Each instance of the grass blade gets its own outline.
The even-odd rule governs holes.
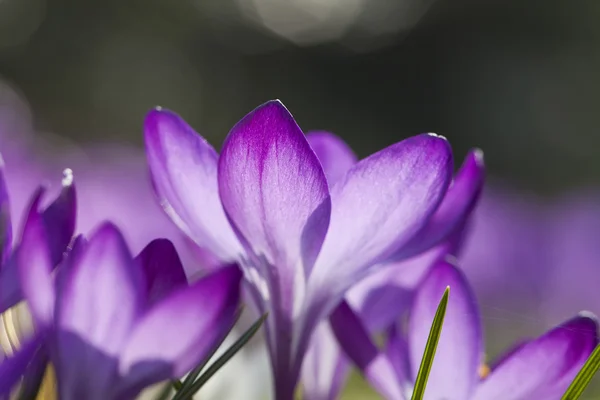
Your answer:
[[[574,400],[579,399],[600,367],[600,344],[594,350],[565,393],[562,398],[562,400]]]
[[[426,385],[433,362],[441,333],[447,306],[450,287],[448,286],[445,291],[438,306],[430,331],[428,339],[425,348],[424,353],[416,379],[414,389],[411,400],[422,400],[424,396]]]
[[[173,381],[173,387],[177,392],[172,400],[180,400],[184,398],[183,393],[188,390],[200,374],[206,365],[223,343],[228,335],[237,323],[243,311],[243,307],[240,307],[234,319],[234,321],[227,335],[224,335],[220,342],[216,345],[203,361],[187,375],[183,382],[179,381]]]
[[[194,394],[224,365],[256,334],[268,316],[268,313],[265,313],[228,349],[212,364],[208,368],[204,374],[197,380],[193,383],[189,389],[183,389],[177,394],[181,393],[181,399],[190,400]]]

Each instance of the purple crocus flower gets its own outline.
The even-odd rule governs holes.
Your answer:
[[[61,399],[94,399],[101,400],[134,398],[143,388],[166,379],[182,376],[203,360],[232,327],[238,307],[241,273],[236,266],[225,267],[188,286],[180,261],[171,243],[163,239],[151,242],[134,260],[120,231],[110,223],[104,223],[92,234],[88,242],[79,237],[58,271],[56,279],[52,278],[48,242],[41,216],[34,205],[30,210],[18,260],[21,281],[38,333],[47,347],[51,361],[57,372],[57,380]]]
[[[489,367],[484,364],[484,348],[480,315],[477,309],[475,297],[462,272],[449,262],[439,261],[429,272],[418,288],[411,308],[406,329],[399,324],[391,333],[385,349],[382,353],[376,348],[361,322],[359,317],[347,303],[342,303],[331,316],[332,327],[344,351],[361,369],[376,389],[387,399],[406,399],[410,397],[433,319],[439,302],[446,287],[450,286],[450,297],[439,343],[425,393],[425,400],[490,400],[555,399],[560,398],[598,342],[598,326],[595,318],[589,314],[583,313],[567,321],[536,339],[520,343]]]
[[[381,334],[393,325],[399,314],[409,306],[417,286],[437,260],[450,254],[458,256],[462,247],[465,228],[471,218],[464,218],[462,225],[457,226],[453,234],[448,236],[446,241],[416,257],[391,264],[364,279],[349,290],[346,299],[360,315],[361,321],[372,335]],[[314,333],[302,367],[302,375],[301,379],[304,398],[312,400],[332,400],[338,397],[350,370],[350,364],[344,355],[327,321],[322,321]],[[308,139],[322,163],[330,185],[355,163],[356,159],[350,149],[332,134],[325,132],[313,132],[308,134]],[[484,169],[480,150],[474,150],[468,156],[459,173],[464,181],[472,183],[471,193],[473,193],[471,208],[475,206],[483,185]]]
[[[274,373],[275,397],[283,400],[292,399],[303,358],[312,332],[318,324],[339,302],[348,288],[383,264],[409,258],[435,246],[461,226],[471,209],[480,181],[467,174],[459,174],[449,191],[453,166],[450,146],[444,138],[430,134],[419,135],[395,144],[358,162],[354,160],[341,167],[335,152],[339,139],[322,138],[323,154],[317,159],[318,143],[314,140],[310,143],[285,107],[279,101],[271,101],[255,109],[234,126],[224,143],[221,155],[178,116],[166,110],[158,109],[149,114],[145,123],[145,141],[150,170],[161,205],[176,224],[205,251],[220,261],[236,261],[241,264],[254,302],[261,313],[269,311],[266,333]],[[340,179],[329,185],[326,175],[340,172]]]
[[[49,262],[53,269],[62,260],[63,254],[70,242],[75,228],[75,219],[76,197],[71,170],[65,170],[62,182],[62,189],[57,198],[45,208],[41,215],[42,225],[45,233],[49,238]],[[0,238],[1,246],[0,287],[0,313],[17,304],[22,298],[21,288],[19,282],[16,258],[21,251],[21,243],[13,243],[13,230],[10,212],[9,195],[4,178],[4,165],[0,158]],[[39,206],[46,191],[45,187],[39,187],[33,195],[34,203]],[[28,235],[26,222],[22,230],[22,236]]]
[[[62,182],[62,190],[56,199],[40,212],[38,210],[46,189],[40,186],[33,196],[33,202],[39,221],[37,229],[42,232],[50,238],[46,246],[48,259],[48,267],[51,271],[60,263],[73,235],[75,223],[75,216],[76,198],[71,171],[66,170]],[[0,314],[24,299],[19,277],[18,264],[18,258],[28,251],[27,246],[22,242],[32,233],[30,223],[27,219],[21,230],[21,238],[17,243],[13,243],[13,229],[11,221],[9,201],[9,195],[4,178],[4,165],[0,158],[0,226],[1,254],[0,277]],[[39,345],[39,339],[34,339],[27,342],[11,358],[4,360],[0,366],[0,395],[5,395],[21,377]]]

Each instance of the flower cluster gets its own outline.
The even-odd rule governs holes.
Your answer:
[[[2,266],[0,270],[0,313],[23,301],[32,316],[34,330],[15,353],[0,363],[0,396],[35,389],[50,364],[54,371],[59,399],[133,400],[151,385],[173,381],[175,399],[189,398],[255,333],[265,317],[264,333],[271,366],[274,398],[292,400],[301,386],[303,398],[314,400],[337,399],[352,362],[386,399],[410,399],[437,305],[447,285],[453,289],[425,396],[426,400],[457,399],[559,399],[598,342],[595,317],[582,313],[534,340],[521,343],[498,362],[485,364],[481,322],[475,297],[460,268],[462,250],[483,185],[485,172],[481,150],[471,150],[455,175],[451,146],[445,138],[431,133],[410,137],[359,161],[343,140],[328,132],[303,132],[280,101],[270,101],[253,110],[232,128],[219,153],[175,113],[159,108],[149,112],[143,127],[147,162],[157,201],[194,251],[182,261],[171,240],[156,237],[134,256],[127,238],[128,227],[98,219],[90,232],[78,228],[76,217],[86,205],[77,206],[73,172],[65,171],[60,194],[50,205],[43,207],[44,188],[37,190],[27,206],[19,239],[13,242],[7,187],[0,175],[0,230],[2,234]],[[215,362],[213,356],[235,324],[243,302],[261,318]],[[374,339],[384,336],[385,344],[378,348]]]

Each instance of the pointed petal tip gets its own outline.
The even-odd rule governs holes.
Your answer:
[[[424,135],[429,136],[433,138],[444,140],[444,141],[448,141],[446,137],[442,135],[433,132],[429,132]]]
[[[96,227],[93,232],[90,236],[90,242],[94,238],[101,237],[105,238],[118,237],[122,237],[122,234],[119,228],[111,221],[106,220],[99,223]]]
[[[73,185],[74,179],[73,171],[69,168],[67,168],[63,170],[63,176],[61,182],[62,186],[64,187],[68,187]]]
[[[597,315],[592,312],[585,310],[578,312],[576,317],[572,318],[571,320],[566,323],[566,325],[575,326],[579,328],[584,329],[598,333],[600,329],[600,321]]]
[[[478,166],[483,167],[485,163],[484,160],[484,153],[482,149],[478,148],[475,148],[470,151],[470,155],[474,160]]]
[[[169,125],[173,125],[177,127],[185,123],[180,116],[176,113],[160,106],[157,106],[147,113],[144,123],[144,131],[146,136],[152,134],[157,135],[165,131],[172,132],[174,129],[164,129]]]
[[[273,99],[275,100],[270,100],[260,105],[248,114],[246,118],[249,116],[255,116],[268,115],[270,114],[276,117],[280,118],[285,117],[292,118],[291,113],[281,100],[277,99]]]

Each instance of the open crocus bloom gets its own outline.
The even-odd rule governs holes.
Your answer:
[[[144,387],[170,378],[181,377],[209,355],[232,327],[238,307],[241,273],[236,266],[227,266],[188,287],[180,261],[171,243],[163,239],[153,241],[134,259],[131,255],[119,230],[110,223],[103,224],[91,236],[88,242],[80,236],[57,272],[56,279],[52,278],[47,241],[42,225],[41,216],[33,206],[29,213],[25,236],[21,245],[23,252],[19,253],[18,262],[23,291],[28,302],[38,333],[35,340],[42,340],[56,370],[60,399],[92,399],[102,400],[134,398]]]
[[[254,302],[261,313],[269,310],[266,333],[274,373],[275,395],[280,400],[292,399],[303,358],[312,332],[320,321],[339,303],[348,288],[385,263],[409,258],[435,246],[462,225],[471,208],[479,186],[479,177],[459,173],[451,188],[453,164],[450,146],[444,138],[431,134],[415,136],[390,146],[358,162],[340,148],[338,139],[329,136],[308,140],[285,107],[278,101],[271,101],[257,108],[235,125],[226,139],[220,157],[207,142],[175,114],[161,109],[150,112],[145,123],[146,151],[155,188],[161,204],[173,221],[205,251],[222,261],[241,263]],[[347,163],[341,163],[340,159],[347,156]]]
[[[410,311],[406,336],[400,328],[392,330],[384,352],[380,352],[372,342],[358,316],[347,303],[343,303],[333,313],[331,319],[332,328],[345,352],[361,369],[379,392],[389,399],[409,399],[438,304],[446,287],[450,286],[450,294],[444,324],[425,393],[425,400],[497,400],[560,399],[566,389],[598,342],[598,329],[595,317],[584,313],[551,330],[537,339],[520,343],[489,368],[484,363],[483,356],[484,352],[481,321],[474,296],[461,271],[447,261],[440,261],[431,270],[419,286]]]

